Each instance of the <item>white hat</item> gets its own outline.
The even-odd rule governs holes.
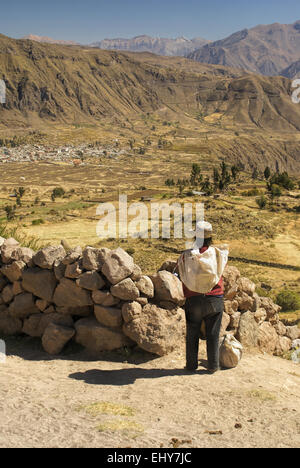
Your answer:
[[[196,223],[196,230],[190,230],[189,233],[192,233],[196,235],[197,236],[205,238],[209,238],[212,236],[213,230],[212,225],[208,222],[202,221],[200,221]]]

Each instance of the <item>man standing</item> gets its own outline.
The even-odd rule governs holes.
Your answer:
[[[207,351],[208,365],[207,369],[209,373],[214,373],[220,369],[219,364],[219,338],[224,306],[224,296],[223,279],[221,275],[217,284],[207,293],[201,293],[189,290],[182,279],[184,292],[186,299],[185,309],[186,317],[186,370],[194,372],[198,369],[198,359],[199,341],[201,334],[201,325],[203,320],[205,324],[207,345]],[[212,238],[213,233],[211,224],[206,222],[198,222],[196,228],[196,242],[195,246],[191,252],[193,256],[198,256],[201,260],[201,255],[210,249],[213,242]],[[201,283],[201,274],[198,281]],[[212,249],[212,259],[214,254]],[[207,278],[203,276],[203,281]]]

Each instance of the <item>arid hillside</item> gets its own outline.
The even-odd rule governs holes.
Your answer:
[[[264,77],[217,65],[206,65],[180,57],[161,57],[148,53],[122,53],[78,46],[68,46],[13,39],[0,35],[0,78],[6,82],[6,103],[0,106],[0,137],[6,137],[42,128],[43,133],[54,126],[61,126],[53,133],[62,134],[63,128],[94,127],[94,138],[101,138],[103,133],[98,127],[108,124],[110,139],[123,137],[127,145],[128,139],[142,140],[151,133],[154,139],[166,138],[169,143],[181,143],[178,138],[200,148],[205,144],[209,154],[219,157],[225,156],[234,161],[240,161],[248,166],[269,164],[273,168],[278,160],[282,169],[300,171],[298,135],[300,127],[300,107],[292,102],[291,95],[294,90],[289,79],[282,77]],[[145,119],[153,121],[148,129]]]
[[[231,67],[235,67],[269,76],[280,74],[286,68],[299,59],[300,37],[300,20],[292,24],[281,24],[277,23],[269,25],[260,25],[250,29],[246,29],[239,31],[224,39],[205,45],[198,50],[190,54],[189,57],[200,62],[223,65]]]
[[[291,82],[284,78],[266,78],[249,75],[240,77],[232,71],[199,66],[199,70],[190,72],[187,60],[185,70],[181,67],[168,66],[168,61],[164,60],[159,65],[142,60],[137,56],[79,47],[70,47],[53,44],[43,44],[26,40],[15,40],[0,36],[1,76],[5,79],[7,90],[7,101],[1,113],[1,121],[6,123],[15,118],[25,123],[34,115],[41,119],[57,119],[63,122],[73,121],[75,113],[85,119],[96,120],[108,115],[115,114],[125,117],[141,112],[153,112],[165,105],[172,103],[175,112],[180,102],[180,110],[199,112],[207,114],[219,112],[226,118],[243,124],[276,130],[291,131],[300,129],[300,109],[291,102]]]

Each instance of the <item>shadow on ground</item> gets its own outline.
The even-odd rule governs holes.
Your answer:
[[[155,369],[127,368],[128,369],[108,370],[93,369],[83,372],[77,372],[69,375],[70,379],[81,380],[88,384],[97,385],[121,386],[126,385],[134,384],[137,379],[153,379],[158,378],[190,375],[192,374],[184,369]],[[200,369],[195,374],[198,375],[209,374],[205,369]]]
[[[136,346],[132,348],[123,348],[113,351],[105,351],[97,353],[97,354],[90,352],[80,345],[74,342],[69,342],[61,354],[54,356],[47,354],[43,349],[40,338],[35,338],[24,335],[8,337],[0,337],[0,338],[4,339],[6,346],[6,356],[17,356],[25,360],[32,361],[44,361],[63,360],[89,362],[98,361],[103,361],[121,363],[126,363],[139,365],[159,358],[159,356],[149,353]]]

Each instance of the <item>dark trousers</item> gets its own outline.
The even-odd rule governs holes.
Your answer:
[[[224,306],[224,301],[223,297],[207,296],[202,295],[189,298],[186,301],[185,309],[187,330],[186,331],[186,360],[187,368],[192,369],[198,369],[198,354],[202,319],[205,322],[207,347],[208,369],[217,369],[219,366],[219,338]]]

